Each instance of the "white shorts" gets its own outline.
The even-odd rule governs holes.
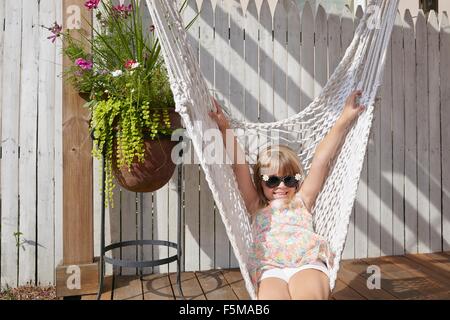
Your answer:
[[[269,269],[263,272],[261,276],[260,281],[266,278],[273,277],[281,279],[288,283],[291,277],[298,272],[302,270],[309,269],[315,269],[324,272],[329,278],[329,272],[324,262],[320,261],[316,261],[311,263],[304,265],[300,267],[292,268],[277,268]]]

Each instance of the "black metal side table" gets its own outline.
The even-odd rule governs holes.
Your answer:
[[[182,178],[182,171],[181,164],[177,164],[178,176],[178,191],[179,203],[177,219],[177,243],[160,240],[147,240],[143,239],[143,217],[141,209],[140,222],[140,240],[135,240],[116,242],[105,246],[105,171],[102,169],[102,195],[101,218],[100,261],[99,284],[99,288],[97,296],[97,300],[99,300],[101,296],[103,288],[105,273],[105,265],[108,263],[114,266],[125,268],[135,268],[140,269],[140,277],[143,278],[143,268],[149,267],[153,267],[177,261],[177,286],[182,297],[184,300],[184,296],[181,285],[181,277],[180,268],[182,252],[181,243],[181,224]],[[132,246],[140,246],[142,250],[144,245],[157,246],[164,246],[176,249],[177,253],[166,258],[155,260],[143,260],[143,252],[141,249],[141,256],[139,261],[126,260],[110,258],[105,255],[107,252],[117,248]],[[102,168],[105,169],[105,157],[103,153],[102,162]]]

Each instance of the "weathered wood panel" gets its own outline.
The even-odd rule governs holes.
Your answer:
[[[385,77],[375,109],[375,117],[343,257],[352,258],[376,257],[382,255],[448,250],[450,229],[450,196],[449,113],[450,35],[447,15],[429,15],[428,22],[421,13],[416,24],[407,11],[397,17],[386,67]],[[43,0],[24,9],[24,1],[6,1],[0,3],[0,22],[4,21],[5,30],[0,28],[1,99],[0,108],[2,142],[1,175],[1,284],[13,286],[27,282],[46,284],[54,282],[54,267],[63,261],[63,213],[66,206],[63,195],[63,125],[67,128],[67,115],[63,118],[63,106],[61,42],[51,43],[47,38],[48,30],[36,27],[67,18],[72,12],[64,13],[61,1]],[[190,21],[202,7],[201,16],[188,31],[190,43],[210,88],[220,102],[236,117],[254,121],[273,121],[296,113],[318,95],[342,57],[362,14],[359,8],[354,18],[349,12],[326,12],[320,5],[315,16],[309,5],[301,12],[292,1],[255,1],[191,0],[183,15],[185,21]],[[106,210],[106,243],[140,238],[141,222],[144,238],[177,241],[177,209],[182,206],[181,246],[183,250],[182,270],[188,271],[235,267],[237,263],[203,174],[196,163],[183,166],[182,182],[176,172],[167,186],[153,193],[137,194],[115,188],[114,207]],[[117,249],[107,255],[129,259],[155,259],[174,254],[174,250],[163,247],[145,247]],[[93,161],[94,254],[99,255],[100,217],[100,163]],[[147,269],[145,273],[175,271],[176,263]],[[123,274],[136,275],[136,269],[123,269]],[[184,189],[179,203],[178,185],[179,181]],[[25,249],[16,245],[16,234]]]

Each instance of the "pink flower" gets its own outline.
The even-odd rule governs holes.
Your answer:
[[[61,36],[62,28],[62,26],[57,24],[57,22],[55,22],[53,26],[49,28],[44,26],[43,27],[49,30],[52,34],[51,36],[47,37],[47,39],[52,40],[52,44],[53,43],[57,40],[55,39]]]
[[[86,60],[82,58],[78,58],[77,60],[76,58],[75,64],[81,68],[81,69],[86,70],[91,70],[93,67],[93,62],[88,60]]]
[[[127,6],[122,4],[122,5],[113,6],[113,9],[120,14],[125,17],[127,17],[132,10],[133,8],[131,4]]]
[[[85,8],[86,6],[89,10],[96,9],[97,9],[99,4],[100,0],[89,0],[85,2]]]
[[[131,59],[129,60],[127,60],[124,65],[126,69],[129,69],[134,68],[132,67],[136,65],[136,61]]]

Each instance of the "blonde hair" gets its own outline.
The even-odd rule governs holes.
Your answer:
[[[262,175],[266,174],[270,170],[278,171],[281,175],[295,175],[299,172],[304,177],[304,172],[298,156],[290,147],[283,145],[274,145],[266,148],[259,153],[256,164],[254,165],[253,172],[255,185],[259,198],[259,206],[264,207],[268,205],[269,201],[265,196],[261,185],[262,181]],[[298,187],[296,191],[298,191]]]

